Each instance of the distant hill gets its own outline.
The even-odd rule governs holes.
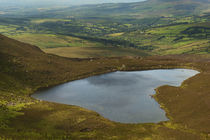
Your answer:
[[[122,19],[129,18],[137,19],[157,17],[181,17],[186,16],[199,15],[203,13],[210,13],[210,0],[149,0],[140,2],[122,3],[108,3],[101,1],[102,4],[83,5],[79,6],[71,6],[67,4],[63,5],[66,7],[62,7],[56,6],[58,7],[39,8],[35,5],[22,8],[12,7],[2,11],[4,13],[0,16],[4,15],[5,16],[9,15],[11,17],[31,17],[54,18],[73,18],[71,17],[87,19],[91,17],[96,18],[101,17]],[[41,3],[44,5],[46,2]],[[2,7],[3,9],[6,7]]]
[[[142,18],[150,16],[156,17],[154,16],[183,16],[199,14],[205,12],[209,12],[210,5],[210,1],[208,0],[149,0],[144,2],[130,3],[106,4],[92,5],[80,6],[68,8],[56,11],[57,13],[65,15],[70,15],[82,17],[89,16],[103,16],[108,15],[112,16],[127,15],[134,16],[137,18]]]

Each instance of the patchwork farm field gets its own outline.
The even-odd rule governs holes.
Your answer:
[[[0,25],[0,33],[1,33],[17,40],[37,46],[42,49],[46,52],[52,53],[58,55],[69,57],[98,57],[100,56],[105,57],[108,52],[112,56],[125,56],[132,55],[130,56],[153,55],[182,54],[209,54],[209,49],[210,25],[206,17],[201,16],[199,21],[198,18],[193,19],[193,17],[185,18],[181,18],[178,20],[188,20],[188,22],[179,22],[175,24],[163,25],[157,25],[153,27],[148,27],[144,29],[138,29],[138,27],[132,27],[134,24],[124,24],[128,27],[137,28],[135,31],[128,31],[120,32],[120,29],[116,28],[114,32],[110,34],[109,31],[103,35],[98,34],[98,36],[93,35],[92,37],[86,35],[80,31],[70,31],[72,30],[70,26],[65,27],[60,25],[62,23],[69,23],[75,25],[74,21],[66,21],[63,19],[33,19],[29,21],[24,28],[20,25]],[[90,53],[88,50],[99,52],[97,56],[92,55],[96,53]],[[87,53],[87,56],[79,55],[83,53]],[[44,24],[50,25],[47,29]],[[71,56],[71,51],[76,54]],[[93,27],[88,27],[88,24],[85,30]],[[68,34],[65,30],[68,30],[71,29]],[[133,49],[129,50],[128,48],[135,48],[135,52]],[[58,27],[61,26],[60,29],[53,29]],[[90,26],[95,26],[96,29],[98,25],[92,25]],[[114,50],[119,50],[119,53],[118,53]],[[103,30],[107,30],[104,26]],[[85,21],[81,21],[80,20],[81,24]],[[85,26],[87,25],[77,25],[80,26]],[[51,28],[50,24],[53,24]],[[102,30],[102,28],[97,30]]]

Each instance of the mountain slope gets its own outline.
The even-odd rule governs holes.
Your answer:
[[[70,59],[47,54],[41,51],[38,47],[34,46],[11,39],[2,35],[0,35],[0,64],[1,67],[0,72],[5,75],[11,76],[22,82],[24,86],[19,88],[25,88],[25,86],[29,88],[39,88],[39,86],[45,87],[49,85],[53,85],[58,83],[66,81],[66,79],[70,80],[78,77],[93,71],[102,72],[104,68],[100,68],[100,65],[93,61],[93,62],[88,59],[83,59],[83,61],[80,59]],[[81,65],[75,65],[79,63],[79,61]],[[1,81],[0,84],[5,82]],[[96,70],[99,69],[99,71]]]
[[[160,57],[156,56],[145,58],[111,58],[89,59],[70,59],[47,54],[43,53],[40,49],[34,46],[16,41],[1,35],[0,38],[0,124],[0,139],[79,139],[89,139],[100,140],[115,139],[119,140],[124,139],[147,139],[168,140],[169,137],[176,140],[185,139],[193,140],[208,139],[209,125],[209,93],[208,95],[209,87],[209,75],[210,71],[209,58],[205,57],[191,55],[189,56],[179,55]],[[102,117],[97,113],[75,106],[70,106],[34,100],[28,95],[34,92],[37,88],[50,86],[68,81],[103,73],[119,70],[138,70],[149,69],[172,68],[178,67],[195,68],[201,70],[201,74],[184,82],[183,87],[161,87],[156,98],[161,101],[161,106],[165,108],[169,117],[172,118],[170,121],[153,124],[123,124],[110,121]]]

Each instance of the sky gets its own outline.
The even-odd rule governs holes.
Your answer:
[[[56,6],[64,5],[77,5],[92,4],[109,3],[120,3],[131,2],[135,2],[144,1],[142,0],[0,0],[0,5],[3,6],[3,5],[8,6],[24,6],[37,5],[41,5],[39,6],[44,5],[42,6],[51,5],[58,5]]]

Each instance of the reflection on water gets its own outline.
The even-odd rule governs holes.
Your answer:
[[[146,71],[124,72],[115,72],[98,76],[95,76],[88,78],[67,83],[42,91],[35,93],[33,97],[44,100],[67,104],[76,105],[92,110],[97,112],[106,118],[114,121],[126,123],[140,123],[153,122],[166,121],[167,117],[165,116],[165,112],[160,108],[158,103],[150,96],[155,93],[154,89],[162,85],[166,85],[179,86],[186,79],[198,73],[197,71],[185,69],[173,69],[169,70],[150,70]]]

